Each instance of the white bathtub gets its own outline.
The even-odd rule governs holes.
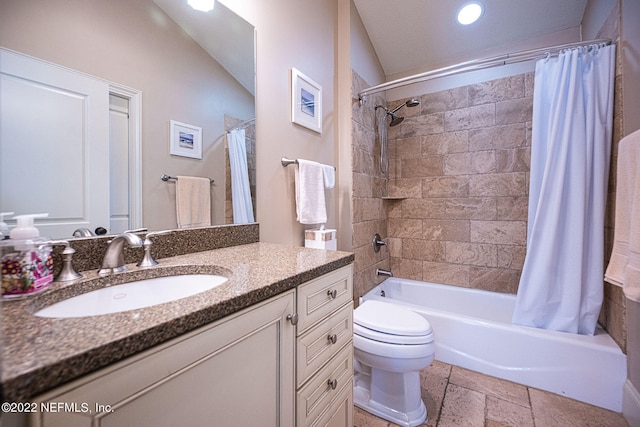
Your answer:
[[[437,360],[529,386],[545,390],[618,412],[622,411],[623,386],[626,379],[626,357],[608,334],[599,327],[593,337],[526,327],[510,324],[516,296],[512,295],[396,278],[389,278],[363,296],[363,300],[374,299],[400,304],[424,316],[431,324],[435,334]]]

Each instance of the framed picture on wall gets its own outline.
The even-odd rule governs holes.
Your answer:
[[[292,102],[291,108],[292,112],[292,122],[305,127],[319,133],[322,131],[322,87],[295,68],[291,68]]]
[[[202,159],[202,129],[199,127],[171,120],[170,123],[170,154],[173,155]]]

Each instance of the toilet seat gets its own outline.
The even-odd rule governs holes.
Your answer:
[[[353,328],[354,335],[384,343],[402,345],[413,345],[428,344],[434,341],[432,332],[426,335],[415,335],[411,336],[403,335],[395,335],[372,330],[354,323]]]
[[[385,343],[410,345],[415,344],[426,344],[433,341],[433,331],[428,321],[420,315],[402,307],[389,303],[373,300],[369,300],[362,303],[354,312],[354,333],[366,338]]]

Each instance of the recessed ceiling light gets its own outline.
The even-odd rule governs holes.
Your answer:
[[[199,11],[208,12],[214,9],[215,1],[216,0],[188,0],[188,4],[194,9]]]
[[[477,21],[482,15],[484,11],[483,5],[478,1],[473,1],[467,3],[460,8],[457,14],[457,22],[462,25],[468,25],[473,23]]]

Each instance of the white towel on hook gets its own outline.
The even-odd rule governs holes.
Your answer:
[[[326,223],[327,219],[324,191],[325,187],[323,167],[320,163],[299,159],[298,163],[295,167],[295,186],[296,208],[297,220],[303,224],[313,224]]]
[[[176,203],[177,225],[179,229],[209,226],[211,225],[211,202],[210,191],[211,182],[208,178],[204,178],[185,176],[178,176],[176,184]]]

